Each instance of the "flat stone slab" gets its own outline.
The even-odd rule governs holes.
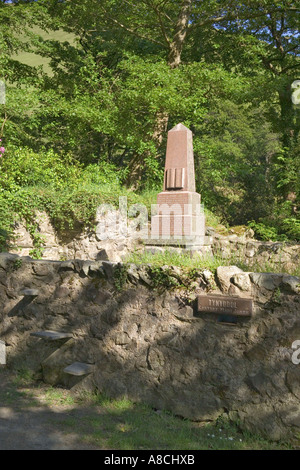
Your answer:
[[[172,237],[164,238],[161,237],[157,238],[152,238],[144,239],[143,241],[145,245],[160,246],[174,246],[180,248],[200,249],[204,246],[209,246],[213,243],[213,238],[209,236],[187,237],[181,237],[181,239],[176,238],[171,236]]]
[[[68,366],[64,369],[64,372],[71,375],[80,376],[88,374],[92,372],[94,368],[94,365],[92,364],[83,363],[79,362],[74,362],[74,363]]]
[[[46,330],[44,331],[40,331],[31,333],[31,336],[33,336],[51,340],[57,340],[67,338],[71,338],[73,335],[70,333],[53,331],[51,330]]]
[[[25,296],[38,296],[39,294],[39,290],[37,289],[26,289],[22,291],[21,294]]]
[[[0,363],[1,365],[5,365],[6,363],[6,347],[5,342],[0,340]]]

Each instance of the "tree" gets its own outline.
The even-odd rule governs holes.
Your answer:
[[[0,106],[1,117],[2,119],[0,136],[3,136],[5,125],[10,127],[9,134],[11,139],[20,138],[21,133],[26,141],[26,126],[25,121],[28,120],[28,115],[31,110],[36,107],[37,101],[33,94],[29,92],[38,84],[38,71],[36,67],[21,62],[18,58],[19,53],[30,52],[33,50],[33,43],[36,36],[33,31],[34,26],[39,26],[43,28],[53,26],[53,22],[48,15],[47,11],[43,4],[24,0],[1,0],[0,5],[0,78],[6,85],[6,102]]]
[[[74,0],[61,3],[55,0],[51,5],[52,11],[55,7],[66,25],[80,37],[80,42],[86,50],[90,50],[93,40],[100,37],[104,39],[108,33],[117,37],[116,43],[122,49],[121,41],[132,41],[131,46],[143,43],[150,44],[171,69],[178,67],[182,64],[182,60],[190,62],[195,60],[195,56],[188,53],[196,50],[191,44],[197,37],[198,49],[202,50],[199,56],[204,56],[208,43],[210,49],[220,49],[220,39],[230,44],[232,50],[237,51],[237,47],[242,46],[242,53],[229,54],[233,60],[231,67],[237,67],[241,58],[250,52],[244,50],[250,48],[265,68],[285,78],[280,82],[276,82],[282,113],[282,121],[287,129],[290,122],[290,101],[287,89],[286,73],[299,67],[297,40],[296,36],[298,7],[296,2],[286,0],[281,2],[249,0],[243,3],[233,0],[221,2],[214,0],[203,1],[187,0],[124,0]],[[169,117],[165,110],[157,110],[157,117],[152,136],[158,147],[161,145]],[[288,32],[292,38],[286,37]]]
[[[167,129],[181,121],[193,130],[199,188],[209,196],[208,202],[215,207],[223,207],[232,222],[253,216],[255,210],[262,217],[273,210],[274,202],[295,193],[297,166],[292,163],[297,156],[298,117],[292,107],[289,90],[292,78],[296,78],[299,62],[296,15],[297,3],[291,1],[247,0],[241,3],[234,0],[219,1],[173,0],[41,0],[37,2],[17,2],[13,8],[27,8],[43,28],[61,28],[73,34],[74,41],[67,43],[39,36],[28,29],[29,46],[50,62],[51,74],[34,71],[36,79],[35,94],[31,93],[30,115],[24,108],[21,120],[16,103],[14,114],[15,136],[39,146],[54,147],[56,151],[70,152],[85,165],[100,160],[108,160],[128,172],[127,182],[134,187],[157,183],[162,175]],[[291,178],[281,170],[285,165],[295,169]]]

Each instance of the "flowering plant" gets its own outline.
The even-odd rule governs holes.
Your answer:
[[[4,151],[5,153],[5,149],[2,145],[0,148],[0,157],[3,156]],[[3,139],[0,139],[0,143],[2,140]]]

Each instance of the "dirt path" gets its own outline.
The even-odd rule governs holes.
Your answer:
[[[93,446],[84,441],[81,426],[76,426],[76,423],[80,423],[83,416],[91,415],[94,412],[92,408],[75,405],[59,405],[46,403],[44,399],[45,388],[33,388],[31,394],[27,386],[16,386],[13,380],[14,376],[6,370],[0,368],[0,450],[100,450],[100,447]],[[88,430],[85,430],[84,435],[88,436]],[[70,422],[75,424],[70,428]]]

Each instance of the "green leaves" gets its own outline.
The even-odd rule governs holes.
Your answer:
[[[74,0],[67,2],[41,0],[37,2],[17,1],[15,5],[0,2],[0,54],[1,78],[6,80],[6,104],[0,106],[3,145],[24,148],[7,153],[2,163],[0,190],[15,193],[25,185],[39,185],[41,181],[51,191],[62,191],[67,180],[73,190],[79,180],[85,189],[108,183],[115,189],[123,180],[137,188],[161,186],[164,164],[167,130],[181,121],[193,131],[197,186],[206,204],[230,222],[243,223],[249,219],[258,219],[274,213],[282,207],[281,221],[296,218],[299,192],[299,149],[297,138],[300,127],[299,114],[291,102],[291,82],[298,78],[299,56],[297,34],[296,1],[273,2],[268,0],[185,2],[181,0],[121,0]],[[85,220],[95,200],[88,195],[87,209],[78,203],[69,211]],[[170,50],[177,45],[177,67],[171,68]],[[57,201],[59,209],[70,203],[61,194]],[[49,204],[54,214],[54,201]]]

